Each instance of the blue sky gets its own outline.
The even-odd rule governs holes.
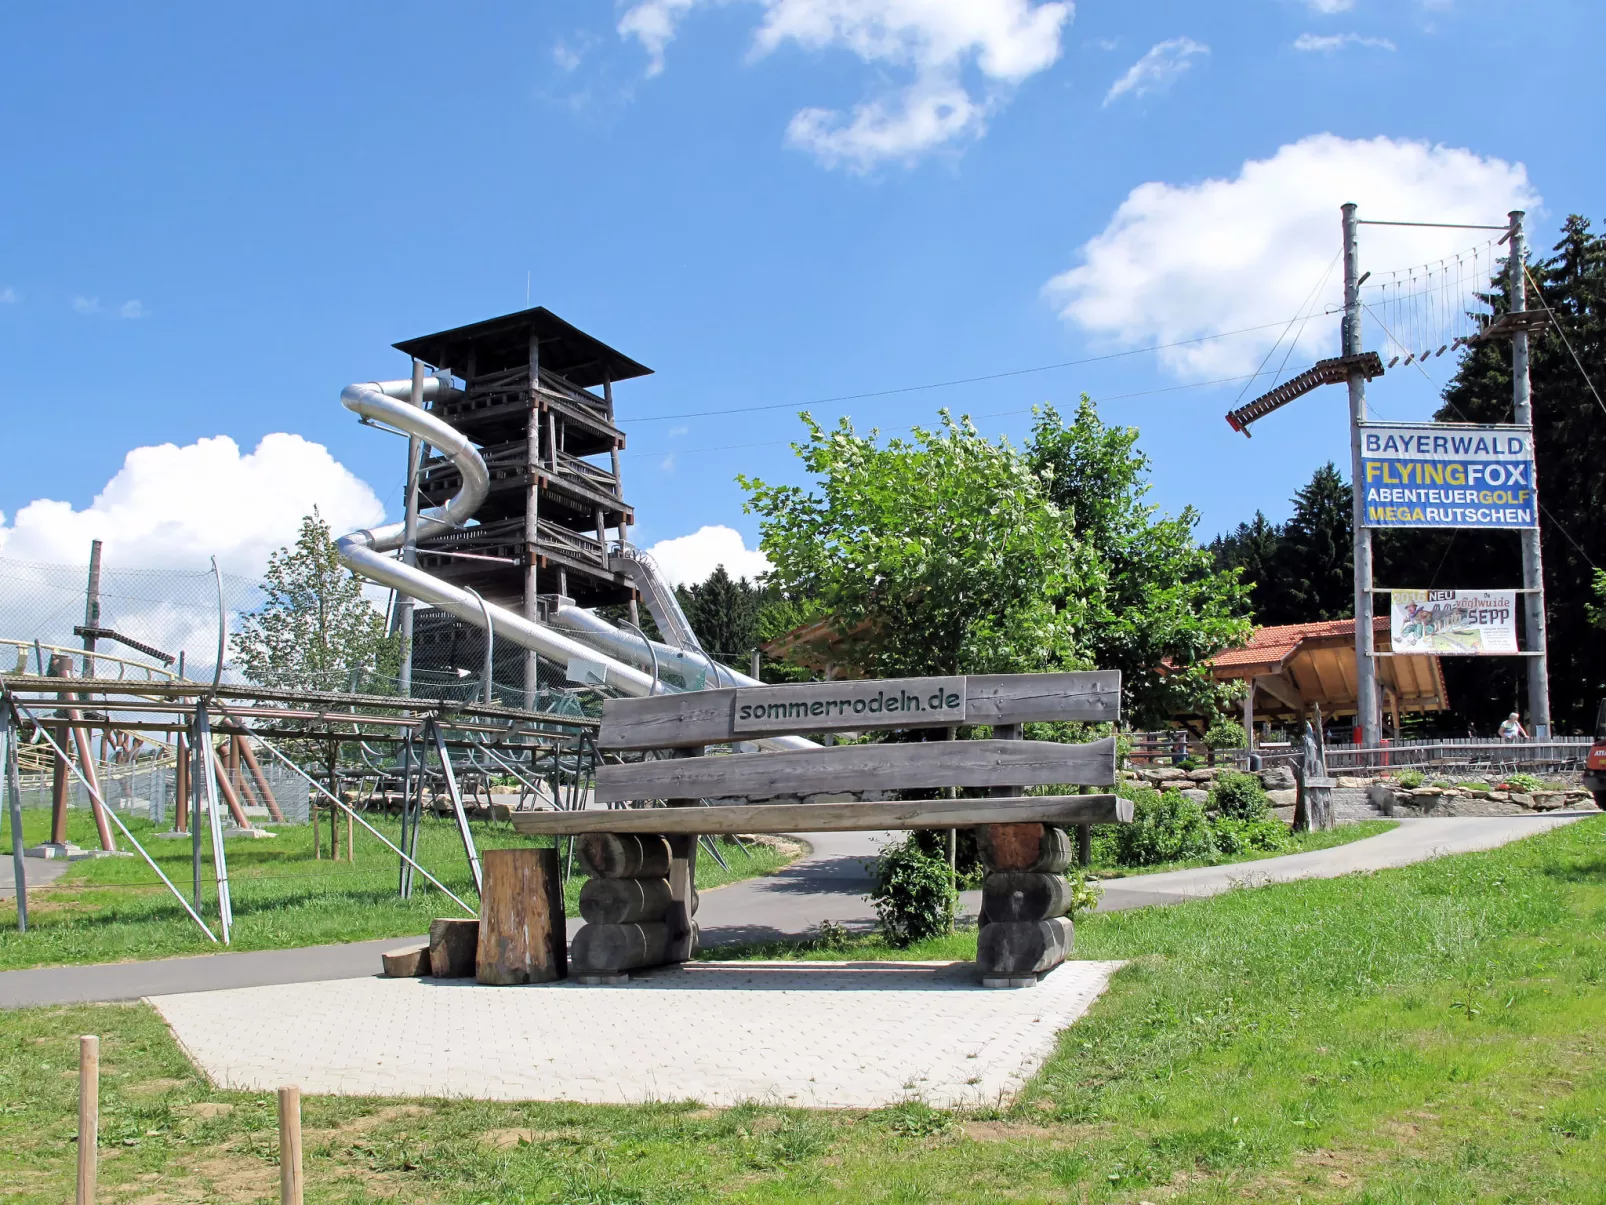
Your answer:
[[[950,387],[823,401],[1056,364],[1293,318],[1337,252],[1339,203],[1357,199],[1368,217],[1495,222],[1527,203],[1536,244],[1547,247],[1566,212],[1597,213],[1603,166],[1591,148],[1602,114],[1594,58],[1606,29],[1606,7],[1581,0],[1241,0],[1234,3],[1048,4],[1033,0],[648,0],[632,3],[9,5],[0,20],[9,60],[0,93],[9,182],[0,199],[0,396],[9,453],[0,487],[4,555],[79,562],[93,533],[123,562],[203,562],[211,552],[250,572],[313,500],[335,519],[366,522],[399,505],[400,441],[356,424],[336,401],[345,382],[407,374],[393,341],[523,307],[527,295],[657,370],[618,389],[627,487],[646,544],[725,524],[755,543],[735,474],[794,480],[798,408],[894,432],[949,406],[991,433],[1019,438],[1035,403],[1095,395],[1107,420],[1140,426],[1160,506],[1201,510],[1205,537],[1263,509],[1276,518],[1317,463],[1347,457],[1342,390],[1322,390],[1239,437],[1223,421],[1245,374],[1259,365],[1278,329]],[[1484,235],[1367,230],[1362,262],[1380,274],[1472,248]],[[1425,417],[1452,365],[1449,356],[1372,384],[1382,417]],[[1287,371],[1336,351],[1336,319],[1319,314],[1337,275],[1319,292]]]

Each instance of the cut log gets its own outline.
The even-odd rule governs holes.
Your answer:
[[[381,957],[385,976],[394,978],[411,977],[420,977],[430,973],[431,969],[428,943],[422,943],[417,945],[384,952]]]
[[[665,952],[665,962],[683,962],[693,957],[697,947],[696,923],[693,919],[697,905],[695,882],[699,838],[694,835],[676,835],[669,838],[672,857],[668,882],[672,903],[664,917],[669,937]]]
[[[668,927],[662,922],[585,925],[577,932],[570,954],[570,967],[573,974],[614,974],[640,967],[661,965],[665,960],[665,953],[670,937]]]
[[[1065,830],[1041,824],[994,824],[977,828],[976,833],[979,854],[988,870],[1012,870],[1056,873],[1068,868],[1074,852],[1069,837]]]
[[[1072,897],[1071,884],[1063,875],[1026,871],[999,871],[988,875],[983,886],[983,909],[989,923],[1035,921],[1065,916],[1070,910]]]
[[[622,924],[646,921],[661,921],[671,902],[670,884],[667,878],[591,878],[583,884],[579,898],[580,915],[588,925]]]
[[[498,985],[549,982],[566,976],[567,943],[559,861],[556,848],[512,848],[483,851],[483,888],[474,975],[480,984]]]
[[[587,873],[594,878],[668,878],[671,857],[669,844],[663,837],[655,834],[638,835],[603,832],[590,832],[581,836],[576,844],[576,854]],[[595,816],[595,820],[602,821],[603,816]]]
[[[985,977],[1021,976],[1041,973],[1060,964],[1072,948],[1074,937],[1073,924],[1068,918],[1060,917],[1036,922],[1000,922],[987,924],[979,931],[977,964]]]
[[[480,922],[476,919],[454,918],[438,918],[431,922],[429,933],[430,974],[437,978],[466,978],[474,976]]]

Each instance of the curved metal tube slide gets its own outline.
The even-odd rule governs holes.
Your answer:
[[[618,658],[633,645],[636,658],[645,656],[643,645],[593,614],[569,607],[560,612],[577,635],[583,634],[594,643],[583,643],[549,625],[539,624],[382,553],[402,547],[405,525],[399,522],[373,529],[358,530],[336,540],[340,560],[358,575],[483,628],[488,622],[495,636],[564,664],[577,659],[604,669],[603,685],[634,697],[675,692],[675,688]],[[340,393],[343,406],[365,419],[417,437],[449,458],[462,475],[461,489],[443,505],[419,512],[418,535],[423,538],[461,528],[483,502],[490,482],[484,459],[469,440],[439,418],[410,404],[412,380],[351,384]],[[685,672],[702,672],[706,660],[660,645],[664,659],[684,659]],[[814,743],[798,737],[776,737],[761,743],[774,748],[814,748]],[[720,680],[738,685],[759,685],[757,681],[721,665],[715,673]],[[444,384],[437,376],[424,380],[424,399],[436,397]]]

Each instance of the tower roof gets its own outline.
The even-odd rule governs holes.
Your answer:
[[[653,371],[582,331],[541,306],[393,344],[404,353],[439,368],[448,368],[462,376],[473,353],[475,375],[498,371],[527,363],[529,340],[532,334],[540,341],[539,355],[541,366],[584,388],[648,375]]]

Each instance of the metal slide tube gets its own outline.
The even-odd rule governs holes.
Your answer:
[[[341,561],[364,578],[406,594],[478,627],[489,623],[495,636],[564,664],[577,659],[604,667],[604,684],[628,696],[643,697],[666,691],[648,673],[545,625],[538,624],[507,608],[478,600],[474,594],[381,554],[400,547],[405,539],[405,523],[352,532],[336,541]],[[349,385],[341,392],[342,405],[363,418],[418,437],[449,458],[462,474],[463,488],[443,505],[418,513],[418,537],[424,538],[461,528],[482,503],[488,490],[488,470],[474,445],[444,421],[399,399],[412,393],[411,380]],[[759,743],[772,748],[813,748],[815,744],[797,736],[766,738]],[[425,379],[424,398],[434,397],[440,388],[439,378]],[[739,685],[757,685],[753,680],[724,668]],[[593,615],[596,624],[619,636],[618,630]],[[586,635],[591,637],[595,625],[586,624]],[[678,650],[668,650],[675,657],[685,656]],[[701,662],[686,660],[701,669]]]

